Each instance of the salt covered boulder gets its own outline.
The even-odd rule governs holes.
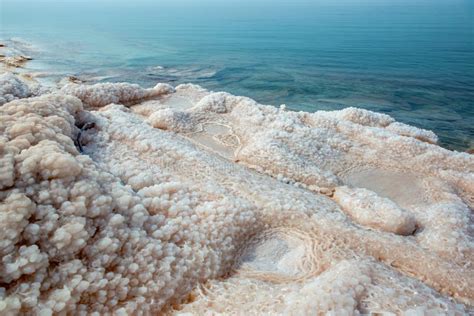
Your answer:
[[[89,106],[95,107],[99,107],[114,103],[123,103],[136,102],[148,98],[150,98],[170,93],[174,90],[170,85],[164,84],[157,84],[154,88],[144,89],[135,84],[123,83],[101,83],[93,85],[85,85],[70,83],[61,88],[61,93],[76,96]]]
[[[27,83],[11,73],[5,72],[7,73],[0,74],[0,106],[8,102],[12,101],[16,99],[28,97],[34,95],[33,91],[32,91]]]
[[[408,212],[402,209],[395,203],[389,199],[378,196],[376,193],[369,190],[360,188],[354,189],[344,186],[335,188],[334,198],[346,213],[358,223],[368,227],[402,235],[409,235],[414,232],[416,225],[414,217]]]

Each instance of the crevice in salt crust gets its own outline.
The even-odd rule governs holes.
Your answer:
[[[0,314],[111,314],[190,313],[255,314],[349,314],[389,312],[399,314],[466,314],[473,311],[474,285],[472,266],[473,254],[470,211],[474,189],[474,158],[437,147],[433,135],[417,129],[400,126],[389,116],[352,108],[336,112],[296,113],[261,105],[252,100],[223,93],[214,94],[194,85],[180,85],[175,90],[164,84],[148,90],[130,84],[101,84],[92,86],[68,85],[60,93],[13,101],[0,107],[0,171]],[[388,175],[402,171],[428,180],[418,187],[425,196],[414,204],[402,194],[397,201],[390,199],[390,186],[373,190],[343,186],[346,178],[356,179],[367,168]],[[227,127],[226,133],[240,141],[223,143],[234,149],[219,154],[220,147],[210,148],[207,140],[223,130],[204,127],[211,124]],[[74,145],[80,126],[93,121],[95,126],[82,134],[83,156]],[[415,223],[423,229],[414,236],[402,236],[411,232]],[[316,192],[318,191],[333,192],[333,200]],[[100,109],[87,112],[83,105]]]

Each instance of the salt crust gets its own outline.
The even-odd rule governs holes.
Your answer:
[[[29,97],[35,94],[34,93],[27,83],[11,73],[7,72],[0,74],[0,106],[6,103],[17,99]]]
[[[150,90],[127,84],[69,85],[54,93],[31,98],[26,88],[11,77],[4,76],[17,87],[0,90],[0,98],[9,102],[0,107],[0,314],[148,314],[152,313],[187,314],[263,314],[311,315],[322,313],[337,315],[377,312],[412,315],[433,314],[466,314],[472,311],[474,297],[472,219],[474,184],[474,160],[471,155],[449,151],[435,145],[435,134],[398,123],[389,116],[355,108],[329,112],[290,112],[224,93],[212,93],[191,84],[174,88],[160,84]],[[385,192],[352,186],[344,180],[367,171],[376,170],[382,176],[405,172],[420,180],[419,184],[394,182],[394,188],[413,185],[423,196],[405,203],[387,198]],[[94,121],[95,127],[81,133],[82,154],[75,145],[81,125]],[[225,155],[207,139],[221,140],[229,149]],[[201,128],[207,124],[221,124],[228,135],[220,135],[222,129]],[[213,137],[193,137],[204,132]],[[188,100],[181,107],[176,100]]]

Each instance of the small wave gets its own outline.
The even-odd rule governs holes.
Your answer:
[[[190,67],[169,67],[157,66],[150,69],[149,68],[150,74],[179,79],[181,81],[189,81],[201,79],[208,79],[214,77],[218,71],[216,69],[209,67],[192,66]]]

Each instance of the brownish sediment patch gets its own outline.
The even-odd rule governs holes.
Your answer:
[[[19,55],[21,56],[17,56],[7,57],[6,56],[0,57],[0,62],[4,64],[8,67],[20,68],[24,67],[26,63],[32,59],[31,57],[25,56]]]

